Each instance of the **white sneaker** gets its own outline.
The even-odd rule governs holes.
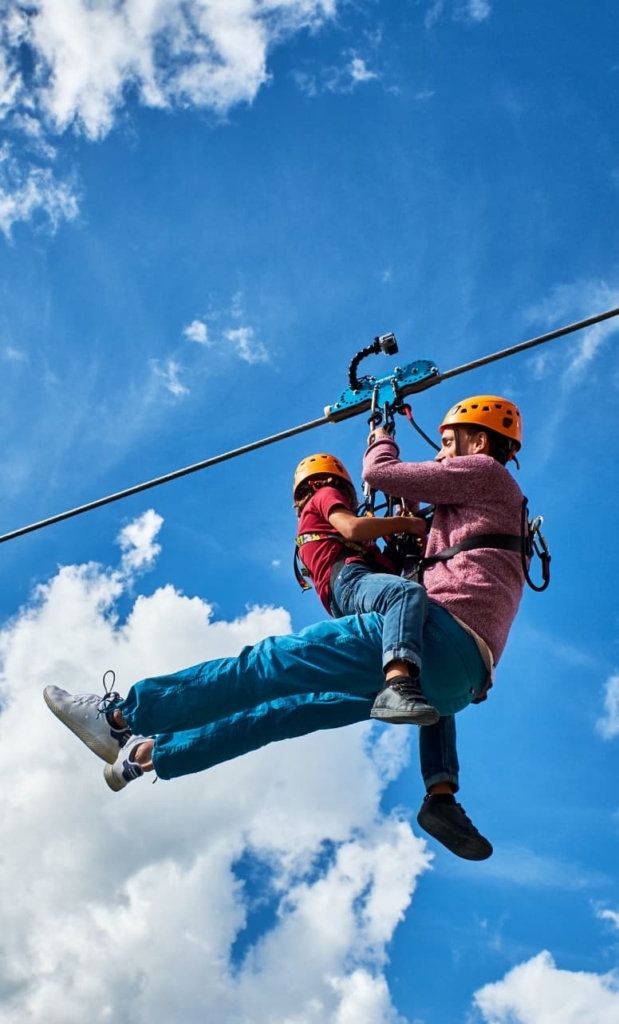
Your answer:
[[[119,751],[131,736],[130,728],[121,729],[112,725],[108,719],[109,710],[106,709],[105,699],[95,694],[84,694],[72,695],[59,687],[51,685],[45,688],[43,693],[46,704],[59,720],[64,724],[91,750],[99,757],[111,764],[116,761]]]
[[[113,791],[117,792],[126,787],[130,781],[140,777],[145,773],[139,764],[131,758],[138,745],[149,738],[143,736],[131,735],[118,754],[113,764],[106,764],[103,772],[106,783]]]

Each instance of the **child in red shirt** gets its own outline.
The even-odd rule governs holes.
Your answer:
[[[438,721],[439,713],[425,699],[420,684],[423,631],[427,614],[427,599],[425,589],[415,582],[401,578],[394,564],[377,548],[376,539],[409,532],[423,540],[426,532],[425,521],[414,516],[360,517],[356,516],[357,496],[350,476],[341,462],[332,455],[318,454],[303,459],[295,473],[293,496],[299,520],[299,533],[296,540],[300,558],[326,610],[335,617],[373,611],[384,615],[383,640],[383,669],[387,685],[401,695],[409,704],[406,721],[411,724],[432,725]]]

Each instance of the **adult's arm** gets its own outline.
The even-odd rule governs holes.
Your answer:
[[[488,486],[496,493],[496,487],[506,469],[489,456],[477,455],[448,458],[442,461],[406,462],[401,461],[398,447],[393,438],[381,436],[366,451],[363,463],[363,478],[370,486],[387,494],[413,501],[437,504],[466,505],[479,504]]]

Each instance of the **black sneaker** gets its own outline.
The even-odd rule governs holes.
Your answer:
[[[460,804],[455,801],[443,800],[429,794],[425,797],[417,818],[419,826],[457,856],[467,860],[480,861],[489,858],[493,852],[493,848],[489,841],[479,833]]]
[[[377,696],[370,713],[371,718],[393,724],[410,724],[422,726],[434,725],[439,719],[439,711],[428,703],[421,689],[418,679],[411,676],[399,676],[392,680]]]

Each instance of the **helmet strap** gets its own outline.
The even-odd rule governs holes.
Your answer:
[[[325,486],[331,485],[332,477],[328,477],[327,479],[321,480],[307,480],[308,485],[311,489],[314,494],[320,489]]]

